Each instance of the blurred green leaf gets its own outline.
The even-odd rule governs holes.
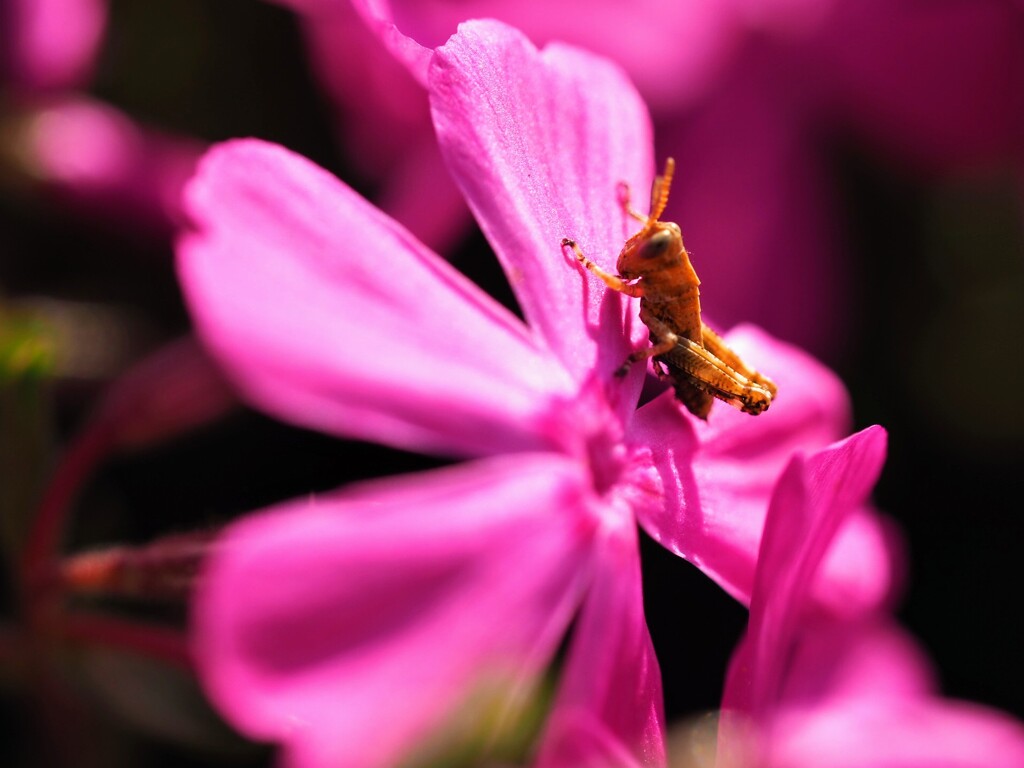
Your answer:
[[[453,715],[403,763],[404,768],[472,768],[476,766],[526,765],[531,750],[535,748],[544,722],[551,707],[554,689],[551,678],[543,677],[524,687],[510,684],[507,679],[498,676],[480,682]]]
[[[20,549],[45,479],[51,454],[52,442],[51,383],[56,355],[54,337],[44,322],[35,315],[0,309],[0,545],[7,560],[11,561]]]
[[[31,314],[17,314],[9,312],[0,312],[0,380],[5,384],[9,382],[40,381],[49,377],[53,370],[55,357],[55,345],[53,337],[46,325],[38,316]]]

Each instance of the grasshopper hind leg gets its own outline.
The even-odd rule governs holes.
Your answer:
[[[716,357],[752,383],[767,391],[773,399],[777,394],[777,387],[770,379],[749,366],[731,349],[725,343],[718,334],[702,322],[702,330],[703,346]]]
[[[692,387],[710,396],[716,397],[748,414],[757,415],[768,409],[774,396],[775,385],[763,377],[753,380],[733,368],[701,345],[681,337],[677,346],[663,357],[669,368],[672,380],[680,400],[693,412],[686,400],[695,398],[686,387]]]

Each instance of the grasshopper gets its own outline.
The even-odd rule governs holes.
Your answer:
[[[674,160],[668,157],[663,175],[656,177],[652,187],[650,212],[647,217],[630,207],[628,186],[621,184],[620,201],[626,214],[643,223],[642,229],[627,240],[617,259],[618,276],[607,272],[585,256],[577,243],[569,238],[562,239],[562,247],[571,248],[580,264],[599,278],[611,289],[640,300],[640,320],[648,327],[651,346],[633,351],[616,373],[624,376],[631,364],[652,358],[655,373],[673,387],[676,396],[692,414],[706,420],[714,399],[718,398],[748,414],[757,415],[767,409],[778,391],[776,385],[743,362],[702,320],[699,293],[700,282],[692,266],[677,223],[659,221],[666,206],[674,172]]]

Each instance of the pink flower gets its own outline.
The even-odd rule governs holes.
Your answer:
[[[12,162],[12,167],[48,195],[95,220],[114,226],[119,232],[168,234],[180,221],[181,190],[204,147],[201,142],[158,131],[139,124],[118,109],[76,91],[87,86],[102,44],[108,16],[108,0],[11,0],[0,7],[0,61],[12,98],[7,102],[5,159]]]
[[[0,12],[0,19],[5,23],[0,45],[8,78],[17,86],[31,91],[69,88],[81,85],[90,76],[106,25],[107,0],[9,0]]]
[[[805,458],[797,455],[783,474],[773,496],[765,526],[751,606],[749,630],[731,662],[720,721],[718,761],[719,768],[800,767],[857,768],[942,768],[977,766],[1024,766],[1024,727],[1003,714],[974,705],[937,698],[928,664],[911,640],[878,611],[867,611],[854,618],[825,615],[815,608],[808,589],[838,528],[871,490],[885,456],[885,437],[880,428],[872,428]]]
[[[817,109],[899,165],[935,173],[1017,171],[1024,156],[1024,8],[1018,0],[963,0],[923,5],[912,0],[842,0],[809,41],[807,54],[820,64],[827,88]],[[948,43],[955,36],[959,55],[949,56]]]
[[[832,176],[830,150],[838,142],[866,146],[914,172],[955,173],[982,168],[1018,171],[1024,158],[1024,65],[1020,5],[1006,0],[962,0],[929,5],[911,0],[701,0],[675,4],[602,2],[487,0],[352,0],[385,42],[420,79],[428,57],[408,40],[430,48],[443,44],[461,19],[497,18],[521,28],[536,44],[562,40],[610,57],[625,68],[654,112],[659,156],[674,155],[680,172],[668,214],[680,223],[720,323],[757,322],[777,336],[836,359],[850,311],[857,303],[854,275],[848,261],[842,206]],[[334,53],[320,68],[330,78],[352,69],[338,64],[344,45],[317,45]],[[323,7],[319,0],[293,0],[293,5]],[[394,212],[414,222],[412,206]],[[949,41],[955,39],[958,55],[950,56]],[[320,24],[320,39],[331,33]]]
[[[334,108],[339,141],[354,171],[376,184],[375,203],[433,249],[445,249],[457,243],[467,230],[470,218],[463,199],[444,167],[431,124],[429,107],[423,83],[417,82],[403,63],[397,61],[366,26],[348,0],[276,0],[298,12],[319,80]],[[425,60],[430,52],[420,51]]]
[[[137,123],[129,116],[106,104],[79,95],[38,100],[24,109],[18,122],[20,130],[16,135],[17,157],[24,172],[55,199],[100,221],[112,222],[120,232],[159,233],[166,234],[182,222],[181,195],[184,184],[194,171],[196,163],[204,148],[201,142],[158,132]]]
[[[256,141],[230,142],[209,152],[186,195],[195,228],[179,241],[180,280],[200,334],[248,400],[282,418],[327,432],[471,460],[450,469],[371,484],[281,506],[232,525],[204,574],[194,611],[195,644],[205,685],[216,704],[245,734],[284,743],[291,765],[392,765],[486,691],[522,688],[546,665],[574,616],[578,620],[538,759],[544,765],[660,765],[664,760],[659,676],[642,612],[636,524],[707,571],[740,599],[748,600],[768,491],[791,451],[826,445],[846,430],[847,397],[836,379],[808,357],[749,328],[731,333],[730,341],[776,379],[783,395],[757,420],[718,406],[709,425],[694,423],[666,393],[635,410],[644,374],[638,365],[623,380],[612,376],[631,348],[647,338],[635,305],[583,273],[558,245],[568,235],[608,267],[632,226],[615,201],[618,181],[647,189],[653,166],[647,110],[619,70],[602,59],[556,44],[539,53],[516,31],[495,22],[471,22],[431,57],[428,80],[434,126],[451,171],[502,263],[527,319],[523,324],[392,221],[336,179],[286,150]],[[863,606],[886,599],[891,577],[881,534],[866,515],[847,527],[815,594]]]

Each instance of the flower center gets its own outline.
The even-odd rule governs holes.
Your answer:
[[[629,464],[630,451],[624,440],[624,428],[620,418],[608,403],[603,386],[595,382],[584,384],[575,398],[556,404],[550,423],[552,439],[558,449],[576,458],[588,468],[595,495],[603,498],[621,479]]]

